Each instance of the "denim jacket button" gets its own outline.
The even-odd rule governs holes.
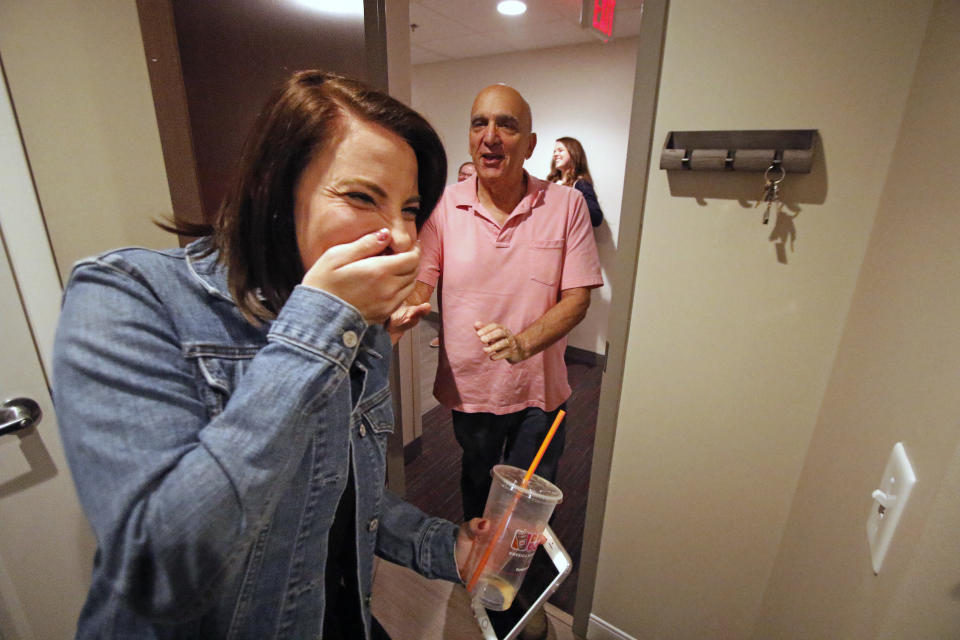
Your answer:
[[[349,348],[354,348],[358,343],[358,338],[357,333],[351,330],[346,330],[342,335],[342,340],[344,345]]]
[[[359,428],[359,434],[361,438],[366,436],[366,429],[365,425],[361,422]]]
[[[378,526],[378,518],[374,518],[369,521],[368,527],[368,531],[370,532],[374,532],[377,530]]]

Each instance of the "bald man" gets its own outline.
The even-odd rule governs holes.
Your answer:
[[[519,92],[505,85],[492,85],[480,91],[471,108],[468,144],[477,175],[449,186],[420,233],[422,258],[415,291],[390,321],[400,330],[416,322],[436,286],[440,286],[441,344],[433,395],[452,412],[454,434],[462,449],[461,484],[465,520],[482,515],[491,482],[491,468],[500,462],[527,469],[554,419],[571,393],[564,358],[568,333],[584,318],[590,303],[590,290],[603,284],[587,206],[579,191],[532,177],[522,167],[536,146],[530,107]],[[506,634],[549,580],[534,562],[516,599],[520,606],[490,617],[499,636]],[[554,482],[566,436],[563,422],[538,467],[537,474]],[[539,609],[519,638],[546,638],[546,618]]]
[[[491,481],[490,470],[499,462],[527,468],[556,415],[571,393],[564,361],[567,334],[585,317],[590,301],[590,289],[603,284],[586,202],[578,191],[529,176],[523,167],[536,145],[530,108],[519,92],[505,85],[492,85],[479,92],[470,111],[469,148],[477,175],[449,186],[421,232],[422,261],[415,292],[407,303],[422,304],[439,284],[441,309],[441,344],[434,393],[442,405],[452,410],[454,431],[462,450],[461,482],[465,520],[482,514]],[[536,473],[553,482],[564,443],[564,429],[560,427]]]

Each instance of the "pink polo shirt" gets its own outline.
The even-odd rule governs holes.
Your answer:
[[[475,331],[474,321],[498,322],[519,334],[559,301],[560,290],[582,287],[597,287],[603,283],[587,206],[581,194],[576,190],[527,176],[528,192],[501,227],[482,207],[476,194],[476,177],[446,188],[441,199],[420,233],[422,259],[418,280],[435,287],[439,280],[442,319],[441,344],[434,394],[443,406],[465,412],[511,413],[533,406],[552,412],[571,395],[563,358],[568,339],[562,338],[542,352],[518,364],[489,360]]]

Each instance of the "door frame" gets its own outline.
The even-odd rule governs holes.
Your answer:
[[[0,208],[0,227],[3,241],[18,288],[20,297],[49,388],[52,374],[52,349],[62,291],[62,283],[34,184],[33,178],[11,97],[2,60],[0,58],[0,170],[0,191],[3,195],[3,202]]]
[[[609,318],[629,318],[632,312],[647,184],[654,147],[653,138],[669,0],[644,0],[629,129],[624,184],[617,242],[617,259],[608,272],[612,290]],[[573,630],[577,637],[604,637],[590,635],[594,594],[607,496],[630,327],[628,323],[609,323],[607,336],[609,348],[600,392],[596,431],[573,620]],[[411,402],[416,403],[414,420],[420,420],[420,375],[414,374],[409,384],[403,387],[401,401],[404,417],[409,416]],[[410,362],[417,363],[419,334],[416,328],[404,337],[415,337],[404,350],[401,357],[403,375],[410,375]]]
[[[630,318],[632,312],[643,221],[645,199],[654,146],[653,138],[669,4],[669,0],[644,0],[642,7],[642,16],[631,112],[617,245],[617,259],[609,272],[612,293],[609,318]],[[586,514],[574,611],[573,630],[578,637],[590,637],[595,588],[606,505],[630,328],[630,321],[608,324],[608,353],[600,393]]]

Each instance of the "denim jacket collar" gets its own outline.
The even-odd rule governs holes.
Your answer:
[[[213,296],[227,301],[236,306],[236,302],[229,290],[226,267],[219,259],[220,253],[216,250],[210,250],[210,238],[204,237],[192,242],[184,248],[186,264],[193,279],[208,293]],[[389,356],[390,348],[377,344],[375,332],[365,331],[362,339],[361,351],[381,361]],[[271,321],[267,321],[265,325],[270,326]]]
[[[229,292],[226,267],[219,260],[219,252],[210,248],[211,238],[201,238],[190,243],[185,249],[186,263],[192,275],[206,291],[212,295],[236,304]]]

